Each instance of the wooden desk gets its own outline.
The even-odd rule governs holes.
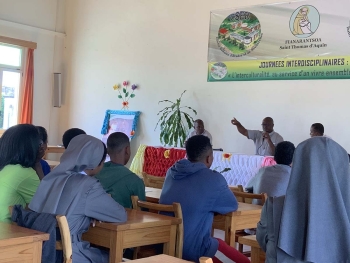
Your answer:
[[[65,148],[60,146],[47,146],[47,148],[44,156],[43,159],[46,159],[47,158],[47,154],[52,153],[59,153],[61,154],[65,152]]]
[[[239,206],[237,211],[229,213],[225,215],[218,215],[220,214],[214,216],[213,227],[215,229],[219,229],[225,231],[225,242],[231,246],[235,248],[235,235],[231,235],[231,232],[234,233],[238,230],[249,228],[256,228],[257,224],[260,220],[260,217],[262,206],[238,202]],[[160,195],[162,190],[156,188],[146,187],[146,201],[155,203],[159,202]]]
[[[46,161],[49,165],[52,171],[58,164],[59,166],[60,162],[57,161],[47,160]]]
[[[239,237],[238,242],[239,243],[251,247],[251,263],[264,263],[265,261],[265,253],[260,247],[256,239],[256,236],[254,235],[248,235],[250,236]]]
[[[13,263],[17,262],[36,263],[41,263],[42,251],[42,242],[49,239],[49,234],[40,232],[33,230],[6,223],[0,223],[0,262]]]
[[[174,256],[175,252],[176,230],[177,224],[181,223],[181,219],[147,212],[130,209],[126,209],[128,218],[126,223],[96,223],[96,227],[90,227],[87,233],[83,234],[83,239],[93,244],[108,248],[110,249],[110,263],[122,262],[123,249],[153,244],[164,243],[163,253]]]
[[[138,263],[192,263],[192,262],[181,259],[163,254],[159,255],[158,255],[140,259],[127,261],[129,262]]]
[[[155,188],[151,187],[145,187],[146,195],[146,201],[154,203],[159,203],[159,199],[161,194],[162,189]]]
[[[229,213],[225,215],[218,215],[214,217],[213,228],[223,230],[225,231],[225,242],[229,244],[230,246],[235,247],[235,234],[236,230],[241,230],[249,228],[256,228],[257,224],[260,220],[260,217],[262,206],[238,202],[239,206],[237,211]]]

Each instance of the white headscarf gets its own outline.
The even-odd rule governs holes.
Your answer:
[[[292,257],[302,261],[321,263],[340,262],[350,262],[350,178],[349,159],[346,151],[338,144],[329,138],[323,137],[315,137],[305,141],[298,146],[294,155],[293,164],[282,213],[279,236],[277,246],[282,250]],[[278,256],[277,254],[277,262],[283,262]]]

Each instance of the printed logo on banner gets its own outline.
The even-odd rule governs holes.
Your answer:
[[[295,36],[299,38],[307,38],[314,34],[317,30],[319,26],[320,22],[320,15],[318,11],[314,6],[309,5],[305,5],[297,8],[293,13],[290,19],[290,23],[289,24],[291,33]]]
[[[217,43],[219,48],[222,52],[228,56],[233,57],[241,57],[246,55],[253,51],[257,47],[261,40],[262,36],[261,25],[257,17],[253,14],[249,12],[243,11],[238,11],[240,12],[233,13],[226,17],[221,24],[218,32]]]
[[[218,63],[213,64],[210,69],[210,73],[213,78],[217,80],[220,80],[224,78],[227,74],[227,67],[224,63],[220,62],[216,62]]]

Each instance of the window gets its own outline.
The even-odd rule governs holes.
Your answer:
[[[20,90],[22,77],[23,53],[23,48],[15,46],[0,43],[0,85],[1,89],[0,114],[0,130],[6,129],[18,123],[19,107]]]

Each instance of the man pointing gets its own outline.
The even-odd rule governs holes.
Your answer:
[[[242,124],[234,118],[230,122],[237,127],[237,129],[241,134],[254,141],[256,149],[256,155],[267,156],[273,156],[275,152],[275,146],[279,143],[283,141],[283,137],[273,130],[274,124],[274,120],[270,117],[265,117],[262,122],[262,127],[263,131],[255,130],[248,130],[242,126]]]

